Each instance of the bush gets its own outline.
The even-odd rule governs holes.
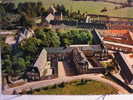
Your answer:
[[[40,92],[41,89],[39,88],[40,89],[35,89],[35,91]]]
[[[75,85],[83,85],[87,83],[89,81],[87,80],[82,79]]]
[[[51,86],[51,90],[52,89],[58,88],[57,87],[56,83],[55,85]]]
[[[65,83],[63,82],[59,84],[58,87],[63,88],[65,87]]]
[[[48,87],[44,87],[43,90],[48,90]]]

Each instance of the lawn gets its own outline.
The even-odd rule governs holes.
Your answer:
[[[98,94],[96,95],[101,94],[117,94],[117,90],[112,87],[108,85],[97,81],[89,80],[88,82],[84,84],[80,84],[80,81],[78,81],[70,83],[65,83],[65,87],[61,88],[62,87],[50,88],[50,87],[46,90],[40,89],[39,91],[35,91],[32,93],[36,95],[41,94],[50,94],[54,95],[52,94],[61,95],[86,95],[91,94],[93,95]]]
[[[30,2],[30,1],[34,2],[32,1],[36,2],[40,1],[43,2],[45,8],[47,8],[54,4],[62,4],[68,9],[71,11],[75,11],[79,10],[83,13],[98,14],[114,16],[125,17],[132,17],[133,19],[133,13],[130,13],[133,11],[133,7],[129,8],[124,8],[116,10],[113,9],[117,6],[120,6],[115,4],[104,2],[100,2],[86,1],[80,1],[64,0],[14,0],[16,4],[20,3],[21,2]],[[100,12],[105,6],[108,10],[108,12],[102,13]],[[119,0],[115,0],[117,1]]]

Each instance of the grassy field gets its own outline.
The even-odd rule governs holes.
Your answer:
[[[133,7],[129,8],[124,8],[116,10],[113,9],[117,6],[120,6],[115,4],[110,3],[100,2],[84,1],[80,1],[64,0],[15,0],[16,5],[17,4],[21,2],[28,2],[32,1],[36,2],[40,1],[43,2],[45,8],[47,8],[54,4],[62,4],[68,9],[71,11],[75,11],[79,10],[83,13],[98,14],[113,16],[122,17],[132,17],[133,19],[133,13],[130,13],[133,11]],[[108,10],[107,12],[102,13],[100,12],[105,6]]]
[[[33,94],[37,94],[35,95],[42,94],[49,94],[64,95],[81,95],[94,94],[92,95],[99,94],[117,94],[117,90],[106,84],[100,82],[89,80],[91,81],[89,81],[86,83],[81,85],[80,82],[80,81],[75,82],[71,83],[66,83],[64,88],[60,88],[58,87],[54,88],[54,89],[49,87],[48,90],[45,90],[41,89],[43,90],[33,92]]]

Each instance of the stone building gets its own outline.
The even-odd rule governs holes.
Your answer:
[[[25,73],[26,76],[28,80],[32,81],[33,80],[39,80],[44,74],[44,72],[47,68],[47,51],[44,49],[43,49],[40,54],[35,63],[33,66],[28,67]]]
[[[78,72],[79,73],[86,73],[90,67],[92,67],[88,61],[86,57],[82,51],[80,50],[78,49],[80,48],[74,48],[72,51],[73,61],[75,65]]]
[[[34,65],[34,67],[37,67],[39,71],[40,76],[43,76],[43,73],[47,65],[47,52],[44,48],[41,52]]]

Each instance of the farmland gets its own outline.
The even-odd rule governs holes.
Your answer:
[[[16,4],[20,3],[21,2],[36,2],[41,1],[43,3],[45,8],[47,8],[54,4],[62,4],[68,9],[71,11],[76,11],[80,10],[83,13],[97,14],[106,15],[112,16],[123,17],[132,17],[133,19],[133,13],[131,13],[129,12],[133,11],[133,7],[123,8],[115,10],[114,8],[117,6],[121,6],[120,5],[112,4],[113,3],[101,2],[85,1],[80,1],[64,0],[14,0]],[[99,12],[105,7],[106,7],[108,11],[103,13]]]

